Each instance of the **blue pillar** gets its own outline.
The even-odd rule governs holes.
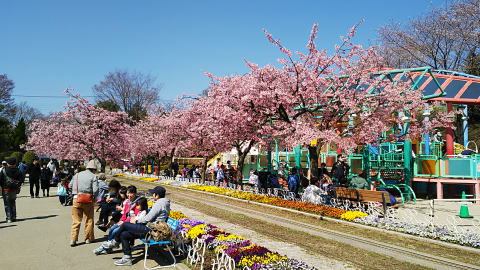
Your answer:
[[[430,134],[428,133],[424,135],[424,141],[425,149],[424,154],[426,155],[430,155]],[[423,115],[425,116],[424,120],[427,125],[429,121],[430,112],[428,108],[426,108]]]
[[[464,139],[464,147],[466,147],[467,146],[469,141],[468,134],[468,106],[466,105],[464,105],[463,116],[462,118],[463,120]]]

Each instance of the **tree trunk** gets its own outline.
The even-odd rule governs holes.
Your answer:
[[[241,153],[240,155],[239,153],[239,157],[237,165],[236,179],[243,189],[243,170],[245,162],[246,155],[248,154],[248,151]]]
[[[250,141],[245,149],[241,150],[241,144],[238,144],[235,146],[238,154],[237,170],[236,174],[236,178],[242,189],[243,191],[243,170],[245,163],[245,159],[251,149],[255,143],[255,141]]]
[[[101,168],[101,172],[104,173],[105,173],[106,164],[106,160],[105,159],[101,159],[103,160],[100,160]]]
[[[318,170],[318,155],[317,146],[310,146],[309,144],[308,148],[310,160],[309,168],[310,170],[310,181],[313,179],[318,179],[319,175]]]
[[[172,168],[173,159],[174,159],[175,148],[173,148],[170,153],[168,157],[168,168],[171,172],[171,176],[172,174],[174,178],[175,177],[177,176],[173,174],[175,173],[174,172]]]
[[[157,177],[160,178],[160,165],[161,157],[159,152],[157,152],[156,158],[154,162],[154,165],[153,170],[155,174],[155,164],[156,164],[158,169],[157,172]]]
[[[207,175],[206,173],[208,160],[209,160],[207,156],[204,156],[203,159],[202,169],[201,176],[202,183],[203,185],[206,181],[206,177]]]

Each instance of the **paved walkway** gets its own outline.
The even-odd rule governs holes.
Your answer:
[[[0,211],[0,244],[1,250],[0,255],[1,269],[66,269],[70,270],[91,269],[120,269],[112,263],[123,255],[120,249],[116,253],[97,256],[92,253],[93,249],[97,247],[100,243],[85,244],[81,241],[77,247],[70,247],[71,206],[66,207],[61,206],[55,194],[57,188],[51,188],[52,197],[31,199],[29,195],[29,187],[27,183],[22,189],[17,200],[17,215],[18,221],[13,223],[6,223],[3,207]],[[352,267],[340,261],[333,260],[316,254],[310,254],[297,246],[266,237],[255,232],[216,218],[211,217],[199,212],[172,202],[172,210],[182,211],[193,219],[203,220],[226,230],[253,240],[254,242],[291,257],[304,261],[308,264],[319,269],[352,269]],[[143,269],[143,251],[140,249],[134,252],[134,265],[130,267],[119,267],[123,269]],[[95,235],[97,239],[103,240],[105,233],[95,228]],[[179,264],[176,269],[189,269],[185,264]],[[79,240],[83,240],[84,223],[82,225]],[[149,260],[147,265],[151,266],[155,265],[154,260]],[[94,217],[98,217],[97,211]],[[141,243],[137,240],[136,244]]]
[[[453,231],[477,233],[478,235],[480,232],[480,205],[476,204],[468,203],[467,206],[469,210],[469,214],[474,218],[459,218],[461,202],[443,201],[436,201],[433,207],[433,212],[432,209],[432,200],[419,200],[417,200],[416,204],[408,203],[398,209],[398,217],[406,221],[413,223],[435,224],[435,225],[447,228]]]
[[[0,269],[66,269],[70,270],[99,269],[120,269],[112,263],[123,255],[120,250],[112,254],[96,256],[91,252],[99,243],[86,244],[82,243],[74,248],[69,246],[70,239],[71,207],[61,206],[57,197],[31,199],[29,195],[29,187],[27,183],[22,189],[17,200],[17,215],[18,221],[13,223],[6,223],[3,207],[3,200],[1,201],[2,207],[0,211]],[[125,269],[143,269],[143,251],[137,250],[134,254],[134,265]],[[104,238],[104,233],[95,228],[95,238]],[[84,228],[82,223],[79,241],[83,240],[83,232]],[[185,265],[181,264],[176,269],[188,269]],[[55,194],[57,188],[51,188],[51,194]],[[154,261],[149,260],[149,266],[155,266]],[[137,240],[136,244],[141,243]]]

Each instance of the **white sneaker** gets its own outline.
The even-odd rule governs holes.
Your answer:
[[[105,249],[119,248],[120,247],[120,243],[116,242],[113,238],[113,240],[107,241],[102,244],[102,247]]]
[[[103,247],[104,246],[101,246],[93,250],[93,252],[95,255],[99,255],[103,253],[105,250]]]
[[[131,256],[127,255],[125,255],[119,260],[114,262],[115,265],[118,266],[130,266],[132,265],[132,261]]]

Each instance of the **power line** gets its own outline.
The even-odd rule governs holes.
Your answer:
[[[14,96],[19,97],[36,98],[68,98],[68,96],[64,96],[58,95],[57,96],[53,95],[11,95]],[[90,97],[92,98],[96,96],[81,96],[84,97]]]

